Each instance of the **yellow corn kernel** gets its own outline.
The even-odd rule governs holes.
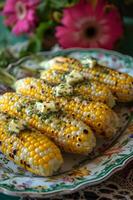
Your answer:
[[[76,96],[80,96],[84,99],[86,100],[90,100],[97,101],[105,103],[110,107],[113,107],[115,104],[115,99],[111,92],[109,88],[103,84],[99,84],[99,82],[90,80],[92,81],[90,81],[82,82],[74,85],[73,88],[73,95]],[[49,70],[42,71],[41,76],[42,79],[47,83],[52,85],[53,86],[57,85],[63,82],[64,81],[66,81],[64,71],[60,70],[56,70],[53,68],[51,69],[47,69]]]
[[[57,56],[59,57],[54,57],[54,58],[48,61],[43,62],[43,68],[48,69],[48,68],[52,68],[57,69],[57,70],[61,68],[63,72],[64,71],[67,71],[68,68],[72,69],[76,67],[76,68],[78,67],[82,67],[82,65],[80,61],[74,58],[70,57],[69,57]]]
[[[85,75],[87,79],[91,79],[97,81],[106,85],[107,85],[112,92],[115,97],[117,98],[117,101],[122,102],[126,102],[133,101],[133,77],[127,74],[116,71],[116,70],[105,67],[103,66],[97,65],[92,68],[87,68],[83,69],[84,77]]]
[[[63,163],[63,159],[61,155],[60,151],[56,145],[52,142],[45,136],[42,137],[42,135],[39,131],[27,130],[22,130],[17,134],[14,133],[9,131],[9,125],[12,118],[7,117],[7,115],[1,114],[0,113],[0,117],[2,117],[2,119],[0,119],[0,151],[1,149],[2,153],[6,155],[8,159],[12,160],[17,164],[27,170],[38,175],[44,176],[48,176],[53,174],[55,171],[55,169],[59,169]],[[51,171],[47,170],[47,169],[43,163],[44,161],[48,159],[48,156],[51,162],[46,162],[48,167],[52,170]],[[43,142],[46,145],[40,149],[39,140]],[[38,140],[38,146],[33,145],[36,141],[37,138]],[[41,151],[42,152],[47,152],[47,154],[40,156]],[[39,150],[37,153],[36,148],[38,148]],[[19,120],[16,120],[17,123],[19,123]],[[5,137],[1,137],[3,135]]]
[[[82,120],[93,129],[98,136],[102,134],[106,136],[107,137],[114,135],[119,125],[119,120],[117,116],[107,105],[100,102],[88,102],[80,101],[82,100],[77,101],[77,98],[72,97],[72,98],[57,97],[53,95],[52,96],[52,91],[51,87],[47,85],[41,80],[32,78],[27,78],[31,80],[30,84],[27,85],[25,82],[25,79],[19,80],[16,84],[16,88],[17,92],[30,97],[45,101],[47,100],[51,101],[52,100],[57,103],[60,108],[61,109],[78,119]],[[36,96],[36,97],[30,93],[30,89],[31,85],[34,85],[34,93],[36,93]],[[45,93],[40,97],[41,96],[37,94],[40,94],[43,89],[44,86],[45,88]],[[97,125],[98,122],[102,124],[100,129]],[[51,95],[47,95],[47,91],[51,90]],[[109,128],[113,131],[109,133],[108,131]],[[113,123],[113,125],[114,129],[111,128]],[[101,115],[103,120],[102,122],[101,117]],[[41,85],[39,84],[42,83]],[[21,93],[20,91],[21,88]]]
[[[96,144],[96,140],[94,135],[89,127],[85,124],[79,120],[75,120],[75,119],[60,112],[48,112],[46,113],[36,110],[36,100],[14,93],[7,93],[0,97],[0,111],[3,112],[7,113],[11,116],[17,116],[21,119],[25,120],[28,118],[23,116],[27,115],[31,118],[26,121],[26,123],[32,127],[36,128],[49,137],[54,140],[56,144],[58,144],[61,148],[67,152],[77,153],[82,154],[87,154],[91,152],[95,146]],[[83,136],[85,141],[87,145],[85,147],[83,142],[82,141],[77,143],[77,142],[76,138],[73,138],[73,135],[77,135],[78,137]],[[35,141],[34,147],[35,146],[36,148],[38,142]],[[36,122],[36,116],[38,116],[38,120]],[[13,107],[10,107],[12,103]],[[29,143],[28,141],[27,139],[27,143]],[[23,112],[22,110],[23,107]]]
[[[122,102],[128,102],[133,101],[133,77],[125,73],[122,73],[113,69],[107,68],[109,67],[102,66],[95,62],[95,65],[89,68],[90,67],[84,67],[83,68],[84,62],[82,66],[77,64],[77,61],[75,61],[75,64],[71,65],[70,66],[69,61],[64,58],[62,58],[61,66],[59,63],[58,66],[58,68],[54,66],[56,66],[57,65],[56,58],[55,58],[51,60],[50,61],[50,69],[51,71],[54,70],[62,71],[62,75],[63,77],[63,73],[68,73],[74,70],[80,71],[82,74],[86,79],[87,80],[94,80],[104,84],[107,85],[113,94],[117,99],[117,101]],[[42,79],[44,78],[45,80],[45,73],[47,72],[43,72],[42,73],[41,77]],[[90,66],[90,62],[88,62],[88,66]],[[65,71],[63,70],[65,67]],[[51,79],[53,78],[51,77],[50,77]],[[58,61],[58,56],[57,59]],[[44,73],[44,77],[43,74],[43,73]]]

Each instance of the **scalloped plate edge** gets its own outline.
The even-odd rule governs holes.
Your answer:
[[[80,190],[88,186],[93,186],[99,184],[104,181],[105,181],[114,174],[119,171],[123,169],[128,164],[133,160],[133,154],[132,152],[132,156],[129,157],[124,160],[122,164],[120,164],[115,167],[102,177],[97,180],[93,182],[89,183],[87,180],[81,183],[79,183],[75,186],[69,189],[61,189],[53,191],[47,192],[42,192],[38,193],[34,192],[28,192],[30,191],[24,192],[20,191],[14,192],[2,187],[0,187],[0,192],[2,192],[4,194],[14,196],[19,196],[24,197],[28,196],[36,198],[34,197],[40,197],[40,198],[44,196],[45,194],[45,197],[51,197],[57,194],[60,195],[68,194],[76,192],[79,190]]]

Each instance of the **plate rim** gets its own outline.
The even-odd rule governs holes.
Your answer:
[[[128,59],[132,61],[133,63],[133,57],[129,55],[115,51],[116,50],[109,50],[101,48],[88,48],[90,49],[82,48],[71,48],[67,49],[60,49],[56,51],[43,51],[36,53],[30,54],[32,55],[25,56],[12,63],[11,63],[7,66],[7,70],[17,65],[22,64],[20,63],[26,60],[32,56],[36,54],[39,55],[50,55],[62,52],[66,53],[69,52],[76,52],[80,51],[84,52],[91,51],[98,51],[96,52],[100,51],[98,52],[109,53],[107,54],[111,53],[116,56],[123,57],[123,56]]]
[[[32,197],[36,197],[40,198],[44,197],[41,195],[44,195],[46,197],[51,197],[57,194],[60,195],[71,194],[80,190],[86,187],[90,186],[94,186],[99,184],[104,181],[105,181],[110,177],[117,172],[118,172],[126,167],[133,159],[133,154],[132,152],[132,156],[125,159],[122,164],[119,165],[113,168],[112,171],[108,172],[108,174],[102,178],[101,178],[98,180],[92,183],[87,183],[87,179],[84,183],[79,183],[78,185],[73,188],[68,189],[64,189],[52,191],[46,192],[32,192],[26,191],[28,192],[20,191],[12,191],[7,189],[0,186],[0,192],[3,192],[1,193],[8,195],[15,196],[28,197],[26,196]]]
[[[42,197],[42,195],[46,197],[50,197],[57,194],[60,195],[69,194],[77,191],[88,186],[92,186],[97,185],[104,181],[105,181],[111,176],[118,171],[119,171],[125,167],[128,163],[133,160],[133,151],[132,154],[125,158],[121,164],[117,164],[117,166],[115,166],[108,172],[97,180],[92,183],[88,182],[88,180],[85,180],[85,181],[81,183],[77,183],[77,186],[73,185],[72,188],[66,189],[68,188],[60,189],[53,189],[53,191],[44,192],[40,192],[34,191],[36,192],[30,191],[26,191],[28,192],[22,191],[12,191],[1,186],[0,187],[0,192],[3,192],[1,193],[13,196],[20,196],[18,195],[25,196],[38,197]],[[50,52],[52,51],[48,51],[40,52],[26,56],[17,60],[16,62],[9,64],[7,69],[9,69],[20,64],[31,57],[32,56],[36,54],[37,55],[55,55],[60,53],[64,53],[81,52],[89,52],[94,51],[102,53],[106,53],[114,55],[120,57],[125,57],[122,59],[126,58],[133,62],[133,57],[128,55],[117,52],[113,50],[109,50],[98,48],[92,48],[88,49],[80,48],[70,48],[64,50],[60,49],[56,51]]]

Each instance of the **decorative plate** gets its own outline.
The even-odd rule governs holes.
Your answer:
[[[0,154],[0,191],[5,194],[21,196],[42,197],[49,197],[56,194],[62,194],[74,192],[86,186],[94,185],[99,183],[105,180],[115,172],[120,169],[124,167],[126,163],[130,161],[133,157],[133,122],[132,118],[133,114],[133,107],[124,106],[126,107],[117,107],[117,110],[123,122],[123,125],[117,136],[111,145],[102,146],[98,149],[98,153],[95,157],[86,157],[74,155],[66,154],[64,155],[65,159],[65,164],[62,169],[58,173],[51,177],[42,177],[36,176],[28,172],[23,170],[12,162],[7,160],[3,154]],[[67,50],[49,53],[41,53],[27,57],[20,60],[16,63],[11,65],[10,67],[18,67],[25,66],[35,68],[42,65],[40,65],[44,59],[48,59],[58,55],[68,55],[79,59],[83,59],[87,56],[91,56],[96,58],[102,63],[108,66],[133,75],[133,58],[120,54],[116,52],[99,49],[91,49],[87,50],[79,49],[71,49]]]

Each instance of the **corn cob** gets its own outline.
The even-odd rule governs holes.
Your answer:
[[[68,69],[68,68],[73,70],[74,69],[78,67],[79,68],[81,67],[82,69],[82,65],[81,62],[77,59],[71,57],[67,57],[57,56],[59,57],[54,57],[53,59],[46,61],[43,62],[39,65],[46,69],[48,69],[53,68],[57,70],[61,68],[63,70],[61,71],[66,71],[67,73]],[[63,65],[63,69],[62,67]]]
[[[75,69],[76,70],[82,69],[82,65],[80,61],[74,58],[68,57],[64,57],[58,56],[60,57],[56,57],[48,61],[44,61],[43,63],[43,67],[48,70],[42,70],[41,73],[41,79],[42,79],[53,85],[61,84],[59,83],[63,80],[64,80],[66,74],[70,72]]]
[[[91,127],[98,136],[102,135],[106,137],[110,137],[114,135],[119,125],[119,120],[116,114],[107,105],[100,102],[91,102],[81,101],[79,98],[75,97],[71,98],[63,97],[58,97],[54,95],[51,86],[44,84],[43,80],[32,78],[26,78],[20,80],[16,82],[16,91],[21,94],[35,98],[39,100],[45,101],[47,100],[56,102],[60,108],[61,109],[68,113],[76,118],[81,120]]]
[[[84,76],[88,79],[89,79],[93,80],[98,81],[108,86],[112,92],[113,94],[117,99],[117,101],[122,102],[128,102],[133,101],[133,77],[130,76],[130,75],[123,73],[117,71],[103,66],[98,65],[91,68],[86,68],[83,70]]]
[[[86,100],[92,100],[102,102],[106,104],[110,107],[112,108],[115,104],[115,99],[110,90],[108,87],[102,84],[98,84],[100,83],[96,81],[87,81],[83,82],[81,79],[82,79],[82,74],[80,78],[80,74],[82,73],[77,73],[76,71],[76,74],[79,79],[79,83],[75,84],[73,87],[73,94],[76,96],[81,96]],[[52,69],[48,69],[48,70],[43,71],[41,77],[43,80],[49,84],[53,85],[57,85],[61,83],[62,82],[69,80],[69,82],[75,81],[74,77],[73,79],[71,79],[69,78],[73,72],[73,75],[75,72],[73,71],[68,75],[65,76],[64,72],[61,70]],[[71,84],[70,82],[69,84]]]
[[[57,85],[61,83],[63,80],[64,82],[65,76],[65,72],[62,70],[60,70],[52,68],[51,70],[51,68],[46,70],[41,71],[41,75],[40,78],[44,80],[46,82],[52,85]]]
[[[1,112],[7,113],[11,116],[17,116],[20,118],[25,120],[30,126],[35,128],[39,130],[49,137],[54,140],[56,144],[60,146],[61,148],[67,152],[77,153],[82,154],[86,154],[86,155],[92,151],[96,144],[95,137],[91,130],[87,125],[80,121],[74,119],[64,114],[60,113],[60,111],[57,112],[53,110],[53,102],[48,102],[47,100],[47,104],[42,103],[35,100],[31,100],[30,98],[14,93],[7,93],[0,97],[0,108]],[[52,109],[48,106],[47,105],[50,105]],[[48,108],[45,110],[46,105]]]
[[[44,61],[42,65],[46,69],[48,70],[43,70],[41,73],[41,79],[45,80],[49,83],[55,85],[60,84],[60,83],[64,77],[63,75],[68,72],[74,70],[72,69],[77,69],[81,68],[82,70],[82,65],[80,61],[74,58],[67,57],[63,57],[59,56],[60,57],[56,57],[48,61]]]
[[[111,108],[115,106],[115,98],[112,94],[110,90],[104,85],[97,83],[99,82],[93,81],[88,81],[85,83],[81,84],[77,84],[74,88],[74,92],[75,94],[80,96],[82,95],[85,100],[89,100],[101,102],[106,104]]]
[[[60,151],[56,145],[52,142],[45,136],[38,131],[30,129],[25,129],[25,124],[20,120],[15,118],[11,118],[4,114],[0,113],[0,148],[1,152],[7,156],[7,158],[13,161],[20,166],[35,174],[44,176],[48,176],[53,174],[53,172],[57,171],[63,163],[63,159],[61,155]]]
[[[59,59],[57,58],[55,58],[51,60],[49,66],[50,64],[51,72],[53,68],[54,69],[57,69],[61,71],[62,71],[62,75],[63,77],[63,73],[68,73],[74,70],[80,71],[85,78],[90,80],[94,80],[102,83],[108,86],[111,91],[113,94],[117,99],[117,101],[122,102],[128,102],[133,100],[133,77],[127,74],[119,72],[113,69],[97,64],[96,60],[93,60],[89,59],[86,61],[86,65],[88,61],[88,66],[90,66],[91,67],[86,67],[84,68],[76,64],[77,60],[73,65],[66,64],[65,57],[64,60],[64,64],[63,61],[63,57],[62,59],[62,63],[61,65],[55,61]],[[43,72],[42,70],[41,77],[42,79],[45,78],[46,71]],[[83,64],[82,66],[84,65],[84,61],[83,60]],[[68,59],[67,62],[69,62]],[[58,68],[57,66],[58,64]]]

